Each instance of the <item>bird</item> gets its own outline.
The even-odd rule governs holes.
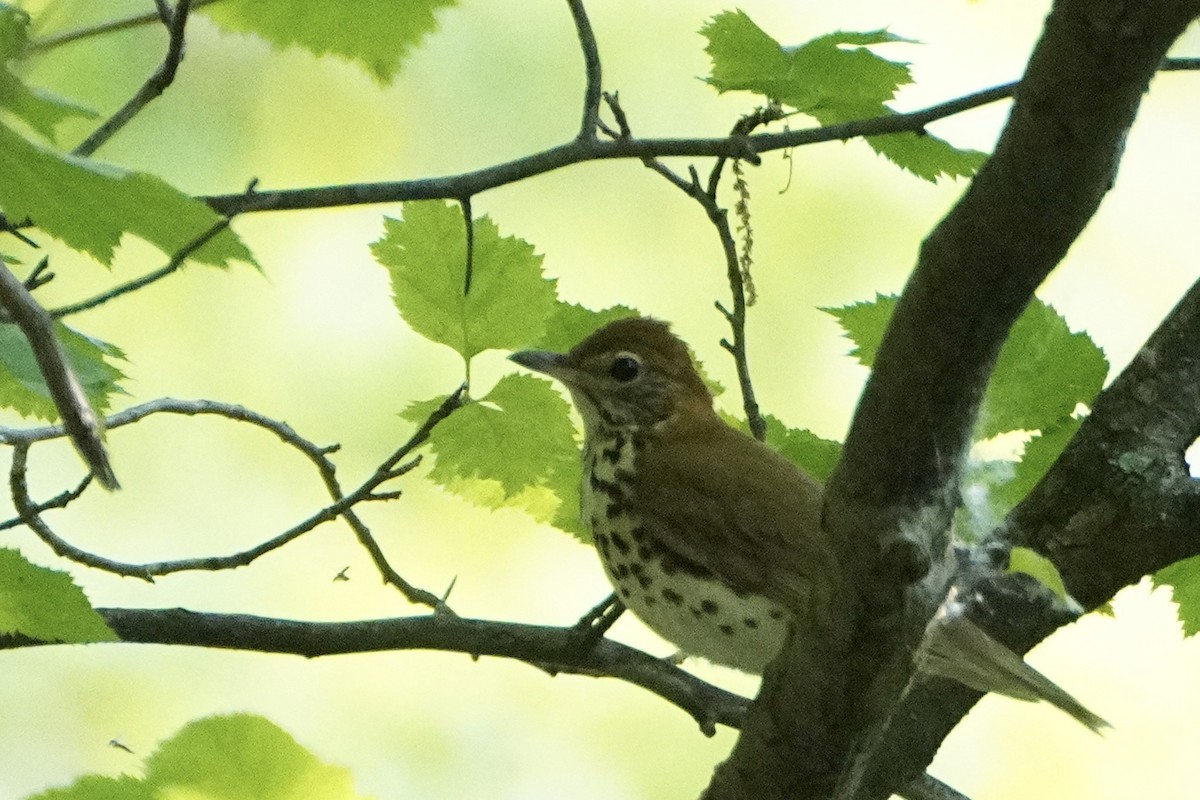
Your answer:
[[[824,486],[773,448],[726,423],[714,408],[712,394],[694,364],[688,346],[659,319],[635,315],[607,323],[565,353],[531,349],[510,354],[511,361],[561,382],[568,391],[584,423],[580,516],[589,529],[603,569],[622,603],[649,627],[684,653],[749,673],[761,675],[791,633],[821,647],[840,638],[836,620],[843,619],[850,594],[832,543],[821,522]],[[961,615],[943,613],[930,629],[944,632],[932,646],[923,646],[919,655],[931,673],[956,678],[981,691],[998,691],[1022,699],[1047,699],[1095,731],[1108,724]],[[955,662],[997,661],[954,670]]]

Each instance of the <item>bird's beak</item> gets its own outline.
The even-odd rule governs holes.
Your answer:
[[[571,370],[567,362],[567,357],[563,354],[547,351],[526,350],[513,353],[508,359],[529,369],[561,380],[565,375],[569,374]]]

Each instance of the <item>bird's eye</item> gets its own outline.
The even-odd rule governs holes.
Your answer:
[[[610,365],[609,372],[610,376],[616,380],[623,383],[634,380],[640,374],[642,365],[640,360],[635,356],[629,353],[619,353]]]

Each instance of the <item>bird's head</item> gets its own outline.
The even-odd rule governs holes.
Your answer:
[[[666,323],[651,318],[632,317],[610,322],[583,340],[568,352],[523,351],[512,354],[510,359],[521,365],[559,380],[568,388],[583,419],[587,433],[602,429],[650,427],[682,414],[712,412],[712,396],[696,369],[685,344],[670,331]]]

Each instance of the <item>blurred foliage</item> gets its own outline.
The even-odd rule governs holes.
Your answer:
[[[23,415],[49,421],[57,418],[58,414],[45,380],[41,373],[29,342],[18,328],[12,325],[2,325],[0,329],[0,405],[11,408]],[[125,393],[117,382],[125,375],[110,361],[124,358],[124,354],[116,346],[85,336],[60,322],[55,324],[55,334],[92,407],[100,412],[108,411],[113,395]]]
[[[25,57],[28,43],[29,14],[23,10],[0,2],[0,110],[17,117],[46,139],[54,139],[56,126],[64,120],[72,117],[93,118],[99,115],[93,110],[43,89],[29,87],[9,69],[9,63]]]
[[[249,713],[204,718],[190,722],[146,758],[145,778],[84,776],[68,787],[52,789],[30,796],[27,800],[138,800],[167,797],[212,800],[300,800],[307,797],[328,800],[359,800],[364,797],[354,790],[352,775],[343,768],[325,764],[270,721]]]
[[[51,642],[79,643],[117,640],[117,636],[98,613],[93,610],[82,591],[68,574],[32,564],[17,551],[9,548],[0,548],[0,635],[16,634]]]
[[[352,3],[336,0],[222,0],[202,12],[227,29],[257,35],[279,47],[298,46],[318,56],[330,54],[359,63],[383,84],[390,81],[400,69],[407,54],[438,27],[435,12],[457,6],[457,0],[407,0],[400,4],[391,0],[356,0]]]

